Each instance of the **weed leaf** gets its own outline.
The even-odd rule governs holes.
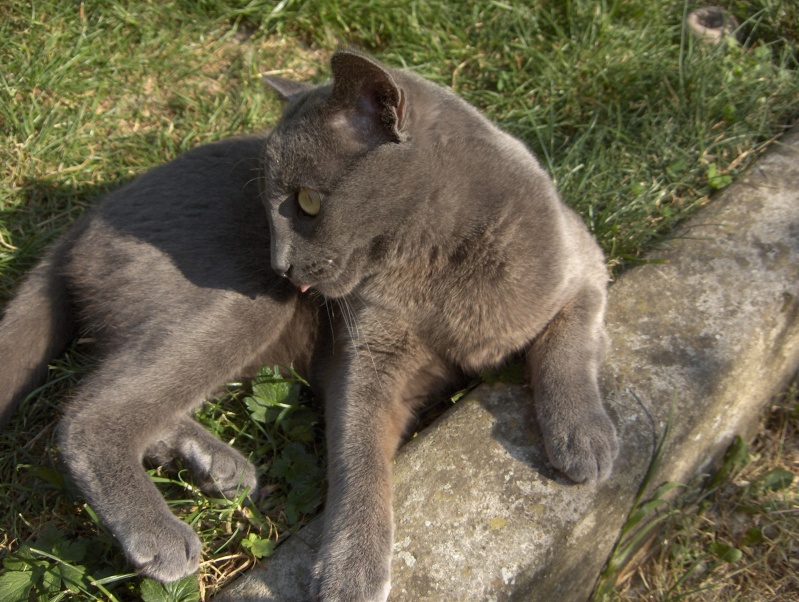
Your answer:
[[[731,564],[739,561],[742,556],[741,550],[729,545],[719,542],[714,542],[711,546],[713,553],[719,558],[725,562]]]
[[[255,557],[260,559],[266,557],[271,556],[274,551],[275,543],[273,540],[260,538],[254,533],[250,533],[246,539],[242,540],[242,547],[250,551]]]
[[[32,546],[35,549],[55,556],[65,563],[73,563],[82,561],[85,556],[87,548],[85,541],[79,540],[70,540],[65,538],[64,534],[53,525],[49,525]]]
[[[793,483],[794,477],[793,473],[781,468],[776,468],[765,474],[759,481],[761,483],[769,490],[776,491],[786,489]]]
[[[199,590],[196,579],[192,574],[178,581],[169,583],[160,583],[149,578],[142,581],[140,591],[143,602],[195,602],[200,599]]]
[[[761,529],[755,528],[753,527],[748,530],[742,542],[742,546],[751,546],[756,545],[760,543],[764,540],[764,537]]]
[[[281,419],[298,403],[301,388],[300,381],[296,379],[287,379],[282,377],[278,368],[263,367],[259,372],[257,377],[252,384],[252,395],[245,398],[245,403],[253,419],[261,423],[271,422],[275,418],[270,410],[275,409],[281,410],[277,417]]]
[[[85,585],[85,567],[59,563],[54,568],[53,572],[63,584],[65,588],[72,592],[79,592]]]
[[[282,450],[281,455],[274,463],[269,472],[269,476],[286,481],[289,490],[284,511],[287,522],[291,525],[296,524],[300,519],[300,514],[306,514],[312,512],[321,504],[324,492],[324,471],[317,456],[310,452],[302,445],[298,443],[291,443]]]
[[[39,596],[39,600],[49,600],[51,595],[57,594],[61,589],[61,578],[58,569],[58,564],[45,571],[42,576],[40,585],[38,588],[44,595]],[[78,589],[73,591],[79,591]]]
[[[719,190],[726,187],[732,183],[732,177],[728,175],[719,173],[716,163],[711,163],[708,167],[707,173],[708,183],[712,188]]]
[[[724,458],[723,464],[707,485],[708,490],[714,489],[722,483],[726,482],[733,474],[737,472],[747,464],[749,460],[749,445],[740,436],[736,436],[727,451]]]
[[[39,578],[35,571],[9,571],[0,576],[0,602],[18,602],[28,600],[30,592],[36,582]]]
[[[3,559],[3,564],[4,568],[10,571],[29,571],[38,568],[46,568],[47,561],[37,560],[30,551],[29,546],[23,545],[19,550]]]

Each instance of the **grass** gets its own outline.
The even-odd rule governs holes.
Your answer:
[[[799,8],[777,0],[727,1],[742,23],[742,42],[703,48],[681,33],[684,4],[665,0],[508,2],[384,0],[337,1],[185,0],[75,3],[8,0],[0,5],[0,286],[0,303],[9,298],[17,282],[51,241],[108,190],[197,144],[268,127],[280,113],[276,99],[261,88],[259,74],[269,72],[318,81],[326,78],[329,53],[338,45],[354,45],[371,51],[391,65],[407,67],[452,88],[530,146],[553,175],[565,200],[576,207],[601,243],[616,271],[635,263],[679,222],[745,170],[766,146],[799,116]],[[130,574],[115,543],[61,475],[53,434],[61,400],[92,361],[79,344],[53,366],[51,378],[0,437],[0,497],[8,501],[0,511],[0,552],[7,569],[0,577],[0,600],[11,599],[11,581],[21,588],[34,577],[42,599],[204,599],[273,546],[319,505],[321,456],[318,408],[304,396],[281,398],[280,405],[265,410],[257,401],[257,385],[297,391],[297,380],[246,385],[206,407],[199,417],[204,424],[254,457],[265,473],[263,499],[250,511],[237,500],[208,500],[173,472],[151,471],[175,510],[199,531],[207,552],[201,574],[167,590]],[[678,575],[677,565],[663,570]]]
[[[795,384],[771,408],[762,430],[751,446],[740,440],[733,442],[719,471],[710,477],[700,475],[694,482],[682,486],[676,500],[668,502],[665,495],[640,505],[649,504],[648,516],[633,531],[644,535],[641,547],[629,549],[633,554],[604,575],[594,599],[627,602],[643,600],[700,602],[705,600],[761,602],[789,602],[799,598],[799,482],[795,475],[799,462],[799,391]],[[659,527],[649,530],[640,525]]]

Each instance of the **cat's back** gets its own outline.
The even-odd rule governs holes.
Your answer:
[[[258,236],[268,222],[259,200],[258,179],[258,164],[264,138],[260,135],[225,140],[201,146],[187,152],[170,162],[155,168],[110,194],[89,217],[89,230],[95,230],[98,238],[112,237],[116,246],[123,240],[131,240],[156,247],[177,261],[185,261],[192,256],[202,259],[210,252],[217,256],[231,254],[231,246],[218,243],[223,240],[232,241],[235,236]]]
[[[286,301],[294,294],[271,272],[269,256],[269,227],[259,195],[258,167],[264,136],[251,136],[226,140],[198,147],[165,164],[150,171],[112,193],[79,224],[63,263],[71,290],[89,327],[112,324],[117,332],[127,332],[147,323],[172,321],[182,314],[220,312],[246,298],[257,304],[260,299]]]

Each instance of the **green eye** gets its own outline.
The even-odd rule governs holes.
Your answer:
[[[319,214],[321,207],[321,195],[315,190],[303,187],[299,190],[297,198],[300,209],[308,216],[315,216]]]

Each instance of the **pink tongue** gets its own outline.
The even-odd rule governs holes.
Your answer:
[[[310,285],[301,284],[303,285],[299,285],[299,290],[300,288],[301,293],[305,293],[310,287]]]

